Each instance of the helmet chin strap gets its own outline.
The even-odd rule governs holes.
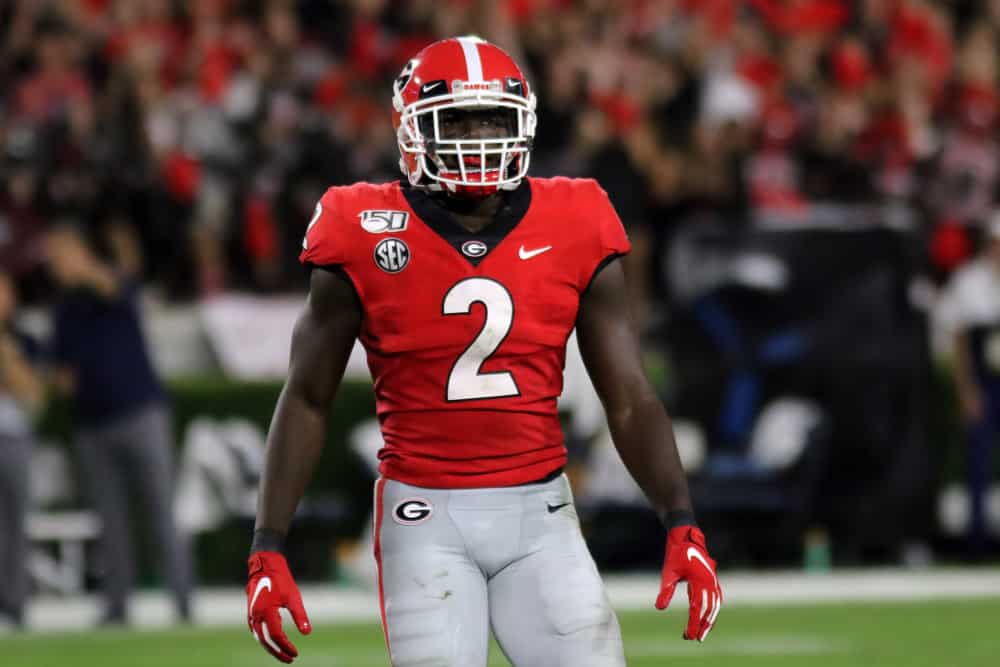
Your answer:
[[[446,184],[446,191],[449,196],[458,199],[483,199],[499,192],[500,188],[495,184],[488,184],[480,186],[476,185],[466,185]]]

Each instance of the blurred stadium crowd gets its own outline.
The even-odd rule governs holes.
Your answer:
[[[145,259],[144,276],[174,299],[192,299],[229,288],[280,290],[303,284],[294,259],[317,196],[330,184],[397,179],[395,142],[389,121],[389,83],[415,51],[440,36],[475,32],[505,47],[526,64],[541,105],[533,174],[593,175],[608,189],[624,220],[640,241],[697,215],[742,225],[754,210],[802,211],[817,201],[902,201],[919,208],[931,272],[947,272],[970,253],[970,232],[990,214],[997,192],[996,89],[1000,2],[905,0],[634,0],[624,1],[332,0],[19,0],[0,7],[0,143],[3,149],[1,266],[16,275],[28,299],[44,298],[39,238],[54,221],[73,222],[103,240],[108,229],[126,230],[139,240]],[[647,265],[650,253],[639,252],[634,262]]]
[[[398,179],[398,153],[390,119],[391,82],[410,57],[433,39],[472,32],[502,46],[524,65],[540,105],[531,174],[595,177],[610,194],[636,246],[627,260],[634,309],[666,368],[651,361],[674,415],[696,502],[724,560],[769,558],[782,529],[795,549],[819,517],[843,546],[842,562],[857,562],[934,538],[933,504],[949,460],[982,496],[990,481],[993,414],[1000,415],[1000,337],[991,364],[981,365],[984,338],[973,336],[976,373],[958,377],[958,397],[980,453],[956,458],[934,447],[964,438],[948,383],[934,381],[934,340],[934,320],[956,271],[972,263],[985,239],[1000,239],[1000,219],[990,225],[1000,193],[999,0],[35,0],[0,2],[0,273],[9,276],[22,304],[44,309],[58,297],[59,271],[85,272],[96,285],[108,281],[99,264],[72,249],[54,256],[51,230],[74,229],[159,301],[192,305],[226,292],[302,293],[306,281],[296,258],[316,201],[329,185]],[[636,502],[619,488],[603,506],[612,529],[588,535],[600,564],[632,564],[634,531],[615,507]],[[948,330],[1000,325],[1000,290],[972,286],[953,299]],[[970,512],[981,543],[985,511],[982,499]],[[690,440],[708,439],[708,454],[690,455]],[[13,320],[13,298],[5,297],[1,320]],[[151,371],[142,381],[159,397]],[[603,480],[599,453],[592,479]],[[0,397],[16,389],[6,377]],[[1000,536],[1000,490],[995,521]]]

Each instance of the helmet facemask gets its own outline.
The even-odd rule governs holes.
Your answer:
[[[468,90],[462,81],[454,81],[454,93],[419,100],[402,109],[397,137],[402,156],[413,156],[416,169],[404,169],[412,185],[467,196],[487,196],[501,190],[515,190],[527,173],[535,129],[534,94],[527,98],[500,90],[499,82],[473,84],[476,89]],[[495,137],[470,138],[454,132],[448,125],[461,114],[474,114],[479,118],[492,118],[493,125],[503,128]]]

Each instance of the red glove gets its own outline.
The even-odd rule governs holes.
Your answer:
[[[300,593],[289,570],[283,554],[271,551],[261,551],[252,554],[248,560],[249,578],[247,586],[248,606],[248,625],[256,640],[271,654],[281,662],[290,663],[298,656],[298,651],[283,631],[279,611],[283,607],[288,609],[301,634],[306,635],[311,632],[311,626],[305,611]]]
[[[655,603],[656,609],[663,610],[668,607],[678,582],[682,580],[687,580],[689,604],[689,621],[683,637],[688,640],[695,639],[703,641],[713,626],[722,604],[722,592],[716,573],[716,562],[708,555],[704,534],[695,526],[678,526],[669,531],[662,574],[661,589]]]

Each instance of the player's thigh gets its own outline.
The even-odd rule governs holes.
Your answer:
[[[595,564],[582,537],[574,510],[570,506],[550,514],[543,510],[527,522],[526,533],[534,533],[526,543],[531,545],[531,552],[492,578],[489,583],[491,625],[498,642],[515,667],[617,667],[625,665],[620,629]]]
[[[488,609],[485,577],[476,564],[469,559],[466,549],[445,508],[436,506],[446,492],[435,491],[425,492],[393,482],[376,482],[376,558],[378,562],[380,593],[386,638],[393,667],[485,667],[488,653]]]

